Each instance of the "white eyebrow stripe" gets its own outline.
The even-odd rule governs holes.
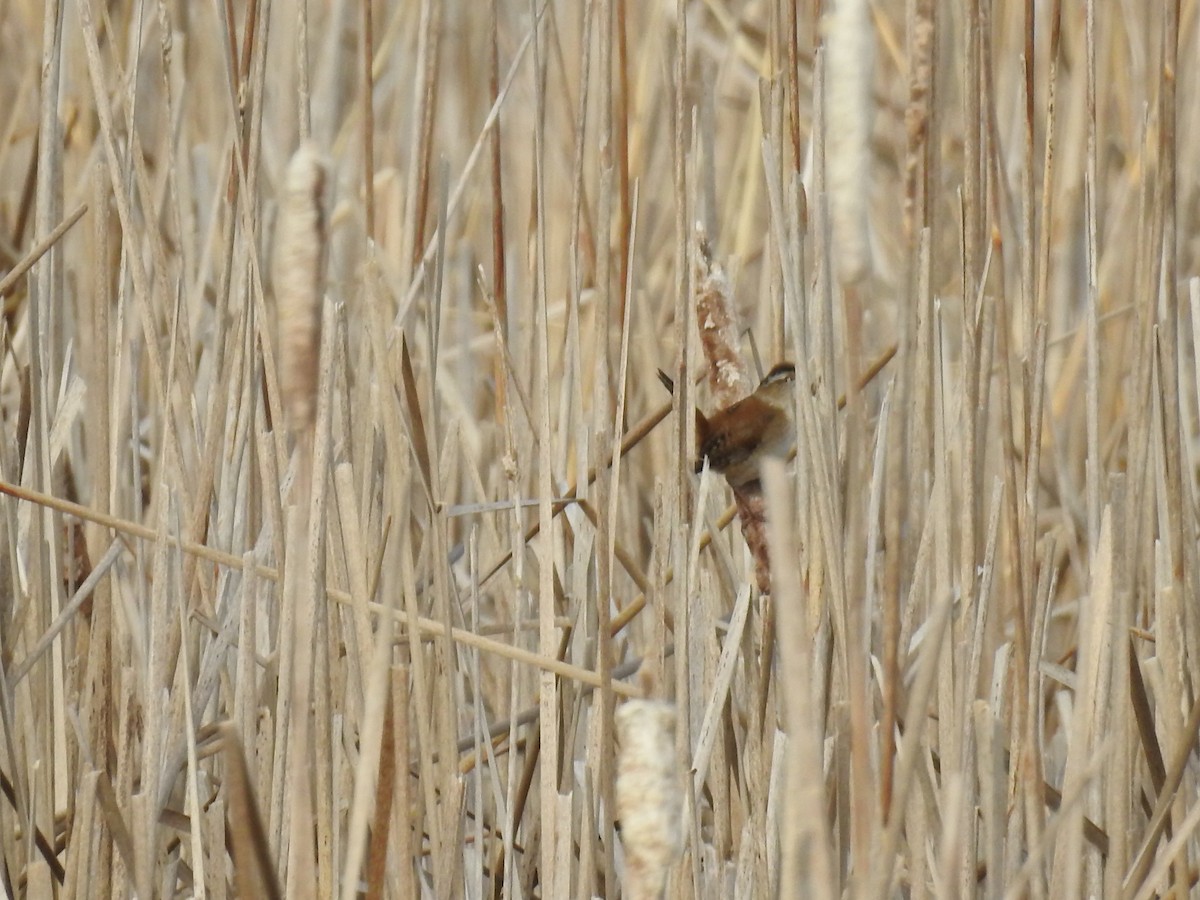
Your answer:
[[[789,378],[795,378],[795,366],[789,363],[779,363],[771,369],[763,379],[761,384],[765,384],[774,383]]]

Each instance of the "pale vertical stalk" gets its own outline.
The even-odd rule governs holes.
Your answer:
[[[783,724],[787,734],[784,778],[779,881],[781,896],[796,891],[815,897],[832,897],[835,882],[832,837],[821,816],[812,816],[808,811],[827,808],[821,779],[812,777],[823,769],[818,715],[814,711],[811,677],[813,633],[806,623],[800,574],[793,566],[779,566],[774,574],[772,597],[779,622],[776,631],[780,651],[777,655]],[[765,495],[770,498],[768,533],[773,556],[779,560],[797,557],[799,549],[794,525],[797,513],[794,504],[794,495],[781,462],[769,459],[764,466]]]
[[[898,409],[907,409],[915,394],[917,357],[916,349],[922,282],[927,279],[927,252],[931,214],[929,191],[934,118],[935,82],[936,4],[931,0],[906,0],[906,28],[908,79],[908,97],[905,111],[904,210],[904,234],[907,244],[904,304],[899,313],[899,373],[893,392]],[[903,445],[888,454],[883,528],[886,547],[882,617],[882,706],[880,758],[881,814],[884,822],[891,816],[896,720],[901,694],[899,652],[902,570],[912,542],[906,538],[902,522],[917,511],[909,504],[909,495],[920,460],[909,437],[922,434],[912,416],[905,431]]]
[[[258,623],[257,606],[259,602],[258,589],[260,583],[256,577],[257,555],[254,551],[247,551],[243,558],[245,575],[239,600],[239,619],[237,653],[235,668],[233,708],[231,718],[244,740],[251,740],[257,731],[257,662],[255,658],[255,651],[258,641]],[[251,776],[257,775],[257,765]]]
[[[371,595],[368,567],[369,563],[367,551],[369,545],[364,528],[363,511],[358,505],[353,483],[354,467],[345,461],[336,466],[332,474],[343,545],[355,556],[345,561],[347,577],[351,595],[356,601],[352,612],[350,637],[358,654],[364,654],[372,644],[371,638],[372,630],[370,616],[365,604],[366,598]],[[363,697],[366,692],[366,668],[354,665],[358,660],[349,660],[350,664],[358,671],[357,693]]]
[[[297,93],[299,138],[303,142],[308,141],[312,136],[311,109],[311,92],[309,74],[310,65],[309,61],[308,38],[309,13],[308,0],[298,0],[296,7],[297,20],[296,43],[296,62],[298,89]]]
[[[968,0],[961,12],[963,28],[962,41],[963,62],[961,95],[963,103],[962,117],[963,127],[962,228],[962,244],[963,264],[961,290],[964,299],[974,295],[980,279],[984,238],[984,200],[981,168],[984,162],[983,139],[986,120],[984,115],[982,91],[980,12],[981,0]]]
[[[178,499],[166,490],[166,496],[158,504],[150,587],[140,610],[144,657],[138,675],[139,699],[145,712],[145,738],[141,747],[140,770],[140,787],[134,804],[135,882],[139,894],[151,896],[159,867],[157,845],[160,826],[158,805],[165,771],[164,762],[171,729],[170,690],[175,662],[172,646],[178,648],[180,634],[172,602],[173,587],[169,579],[172,563],[172,517]],[[170,473],[178,463],[170,454],[163,454],[159,464]]]
[[[91,0],[80,0],[81,32],[87,57],[89,78],[100,128],[100,135],[122,234],[131,235],[144,232],[139,226],[132,201],[134,193],[121,164],[124,157],[120,152],[112,112],[108,104],[110,81],[101,58]],[[158,335],[157,313],[152,306],[154,296],[170,296],[160,271],[155,271],[153,285],[140,253],[128,252],[124,257],[133,286],[134,300],[144,335]],[[168,419],[173,418],[173,408],[167,392],[166,370],[159,341],[147,338],[138,345],[144,351],[155,399],[166,412]],[[178,433],[174,427],[165,427],[164,439],[179,456]],[[184,483],[179,489],[186,495],[188,487]]]
[[[596,534],[608,566],[602,565],[597,607],[598,672],[601,682],[596,710],[601,718],[598,738],[600,745],[599,788],[597,792],[598,824],[604,847],[604,884],[609,891],[616,882],[614,855],[615,830],[614,825],[614,782],[613,737],[614,695],[611,688],[614,647],[610,619],[613,591],[612,561],[616,555],[618,520],[618,489],[621,483],[620,433],[626,409],[628,383],[630,320],[633,308],[629,298],[633,285],[628,282],[622,286],[620,346],[616,388],[616,406],[612,428],[614,439],[609,454],[613,461],[610,479],[606,479],[607,503],[600,513],[601,526]],[[635,186],[633,213],[624,259],[632,261],[637,237],[637,190]],[[667,751],[674,752],[673,739],[667,742]]]
[[[438,211],[432,274],[424,317],[425,363],[427,375],[418,385],[411,357],[405,356],[404,379],[411,420],[410,428],[423,478],[435,511],[425,536],[435,562],[431,570],[431,584],[421,592],[431,595],[434,616],[442,622],[443,631],[433,642],[431,661],[435,673],[450,673],[456,669],[454,649],[450,637],[452,625],[449,589],[446,566],[439,561],[449,559],[449,549],[444,530],[445,518],[435,513],[447,492],[442,469],[453,473],[455,466],[443,457],[440,393],[437,388],[447,260],[446,255],[447,231],[451,222],[448,210],[449,168],[443,159],[438,180]],[[440,770],[433,776],[442,791],[462,789],[449,764],[454,755],[457,724],[455,713],[462,701],[456,689],[456,679],[446,676],[430,681],[434,749]],[[432,856],[435,879],[444,889],[461,881],[461,856],[455,849],[461,837],[462,818],[456,804],[444,801],[431,810],[439,839],[435,839]],[[417,394],[422,387],[423,400]]]
[[[1161,183],[1160,203],[1163,226],[1158,310],[1161,333],[1160,345],[1166,473],[1166,502],[1168,535],[1175,589],[1181,597],[1191,596],[1197,589],[1193,486],[1184,445],[1186,438],[1181,420],[1180,363],[1184,347],[1179,326],[1182,305],[1178,288],[1179,264],[1176,160],[1178,150],[1176,133],[1178,124],[1176,72],[1179,59],[1180,2],[1173,0],[1163,6],[1163,58],[1161,70],[1159,163]],[[1183,621],[1187,674],[1193,684],[1200,681],[1200,618],[1191,604],[1185,604]],[[1175,878],[1189,878],[1186,862],[1180,861],[1176,864]],[[1179,819],[1185,816],[1186,805],[1181,798],[1176,808]]]
[[[458,179],[450,193],[447,208],[449,214],[453,215],[461,201],[473,169],[487,142],[485,138],[498,120],[500,110],[519,71],[522,59],[532,40],[533,31],[540,22],[541,14],[549,0],[542,0],[542,6],[530,30],[518,48],[511,65],[500,95],[493,104],[483,128],[474,145]],[[422,252],[418,244],[410,248],[413,255],[411,277],[395,318],[396,325],[401,324],[423,285],[426,272],[426,264],[431,259],[436,247],[436,241],[432,239]],[[406,205],[405,219],[417,216]]]
[[[1029,587],[1030,617],[1024,614],[1017,624],[1018,654],[1024,649],[1024,656],[1017,664],[1025,669],[1024,681],[1018,680],[1018,689],[1024,689],[1023,705],[1024,721],[1021,725],[1021,780],[1025,788],[1025,814],[1029,840],[1040,843],[1045,820],[1044,785],[1042,777],[1042,725],[1039,664],[1043,652],[1042,641],[1038,637],[1044,625],[1032,603],[1038,583],[1035,577],[1036,526],[1040,485],[1039,481],[1042,441],[1041,435],[1046,346],[1045,329],[1041,324],[1034,330],[1033,359],[1025,414],[1027,433],[1027,449],[1022,482],[1018,482],[1022,497],[1019,537],[1022,576]],[[1044,878],[1036,878],[1032,885],[1034,896],[1041,896],[1045,890]],[[1031,619],[1033,638],[1023,649],[1020,640]]]
[[[1113,598],[1110,700],[1105,715],[1107,732],[1111,737],[1112,745],[1106,777],[1100,783],[1099,790],[1103,795],[1097,807],[1109,837],[1108,851],[1101,863],[1103,867],[1102,892],[1115,897],[1120,891],[1122,878],[1129,869],[1131,854],[1131,836],[1135,831],[1131,814],[1134,808],[1137,738],[1139,711],[1135,704],[1132,672],[1139,664],[1130,642],[1128,623],[1135,621],[1135,603],[1129,584],[1128,560],[1133,554],[1125,542],[1124,517],[1116,508],[1123,498],[1121,487],[1114,484],[1112,511],[1107,520],[1113,531]]]
[[[321,367],[321,308],[325,238],[322,202],[324,170],[313,145],[302,145],[288,165],[276,236],[275,274],[279,339],[280,384],[289,427],[296,438],[299,485],[288,509],[283,601],[292,613],[291,630],[282,634],[284,662],[281,666],[281,684],[290,692],[290,717],[287,728],[287,804],[289,828],[287,862],[287,891],[290,896],[316,896],[320,887],[326,897],[333,891],[328,872],[313,854],[312,831],[313,826],[312,785],[314,762],[310,731],[310,711],[317,609],[316,585],[310,575],[324,570],[317,557],[324,544],[318,537],[325,523],[310,520],[310,511],[320,510],[319,497],[323,497],[324,469],[320,471],[321,486],[314,492],[314,461],[326,459],[323,448],[315,448]]]
[[[375,137],[373,61],[374,51],[373,0],[362,0],[362,38],[361,61],[363,81],[362,85],[363,135],[363,179],[365,199],[365,225],[367,240],[373,243],[376,237],[375,224],[375,174],[374,155]]]
[[[602,552],[597,560],[597,588],[595,596],[597,657],[597,668],[603,684],[593,703],[596,759],[592,832],[599,837],[601,858],[592,868],[602,872],[604,889],[616,883],[615,859],[613,726],[614,698],[611,688],[613,661],[613,645],[610,623],[612,609],[616,535],[615,503],[618,486],[621,415],[625,407],[624,382],[614,386],[613,327],[608,327],[603,342],[601,358],[594,374],[592,415],[597,443],[610,442],[607,452],[615,463],[596,480],[596,501],[599,506],[596,539]],[[599,59],[602,74],[600,94],[601,158],[597,272],[600,321],[615,324],[615,338],[625,350],[628,319],[614,321],[613,315],[623,309],[623,304],[614,303],[611,237],[613,174],[611,139],[611,7],[608,0],[601,0],[597,11],[601,18]],[[610,437],[609,412],[615,399],[617,417]]]
[[[899,813],[906,805],[910,791],[915,787],[915,768],[920,762],[921,744],[926,718],[922,712],[930,701],[934,689],[933,682],[938,672],[938,662],[953,604],[953,597],[947,589],[935,588],[940,594],[935,597],[928,628],[924,634],[916,663],[915,679],[909,694],[905,720],[913,724],[904,734],[899,745],[893,808]],[[886,863],[877,867],[870,875],[870,896],[882,896],[891,892],[897,875],[894,863],[904,816],[897,814],[889,821],[880,841],[879,858]],[[922,545],[930,538],[928,530],[922,537]]]
[[[1089,544],[1095,544],[1099,539],[1101,466],[1100,450],[1099,363],[1100,346],[1099,325],[1099,264],[1098,205],[1099,175],[1097,152],[1096,71],[1095,46],[1095,0],[1086,0],[1086,88],[1087,152],[1085,182],[1085,202],[1088,300],[1087,327],[1086,424],[1086,493],[1088,534]]]
[[[1069,729],[1069,746],[1063,778],[1063,795],[1090,792],[1084,773],[1098,764],[1103,766],[1109,749],[1105,728],[1111,678],[1111,661],[1117,623],[1114,618],[1114,551],[1111,512],[1105,508],[1099,542],[1095,549],[1088,594],[1081,601],[1086,606],[1080,611],[1081,633],[1076,674],[1078,681]],[[1085,879],[1082,819],[1091,804],[1086,801],[1070,810],[1056,842],[1050,889],[1050,896],[1081,896],[1091,892],[1084,889]],[[1121,642],[1115,642],[1118,649],[1123,649]]]
[[[474,723],[473,748],[475,763],[470,774],[472,785],[470,805],[474,812],[473,828],[469,837],[464,837],[476,847],[478,863],[469,874],[464,871],[464,885],[473,896],[484,897],[484,872],[487,862],[487,837],[485,833],[485,803],[483,762],[485,757],[488,772],[497,773],[496,761],[488,731],[486,717],[480,693],[476,690],[473,697],[471,719]],[[471,612],[469,619],[470,627],[476,631],[480,630],[478,531],[473,528],[468,538],[466,554],[469,571]],[[466,664],[470,684],[477,687],[481,684],[481,654],[475,652],[467,655]],[[505,813],[501,807],[493,821],[501,819]]]
[[[686,0],[677,0],[675,18],[673,121],[673,184],[675,252],[674,257],[675,385],[676,400],[673,432],[675,452],[672,456],[676,476],[673,481],[670,499],[674,501],[670,513],[671,521],[678,522],[684,520],[689,481],[688,461],[694,459],[695,436],[691,421],[694,404],[690,375],[691,347],[690,233],[688,212],[687,149],[687,111],[685,87],[687,68],[687,31]],[[685,596],[688,587],[683,586]]]
[[[600,77],[597,98],[600,148],[596,260],[596,278],[599,295],[599,322],[614,323],[613,290],[612,238],[614,161],[613,156],[613,124],[612,45],[613,17],[612,0],[599,0],[594,9],[599,22],[597,63]],[[622,331],[609,327],[604,329],[603,349],[595,375],[594,395],[595,399],[594,414],[602,422],[601,409],[606,414],[611,402],[614,364],[614,346],[619,345]],[[618,244],[624,246],[626,235],[617,235]]]
[[[396,782],[396,795],[393,807],[393,831],[395,835],[396,867],[399,871],[399,892],[397,896],[402,900],[414,900],[417,896],[413,846],[413,832],[410,817],[411,800],[409,770],[409,732],[409,685],[408,668],[404,666],[394,666],[392,672],[392,699],[396,729],[394,744],[396,754],[395,767],[398,774]]]
[[[434,0],[422,0],[417,31],[416,70],[422,76],[413,80],[413,110],[409,133],[411,137],[407,156],[410,162],[406,182],[400,262],[404,282],[414,281],[423,243],[424,196],[427,189],[428,167],[426,144],[428,130],[431,124],[432,104],[431,88],[437,50],[437,11],[439,4]]]
[[[289,716],[283,732],[286,736],[286,767],[276,776],[285,780],[284,818],[287,822],[286,889],[287,896],[305,898],[317,896],[317,866],[313,848],[312,757],[309,720],[312,685],[313,593],[305,585],[303,555],[307,530],[307,496],[288,507],[286,544],[288,551],[284,568],[283,602],[294,611],[290,618],[290,634],[283,637],[292,645],[287,679],[281,678],[281,689],[290,693]]]
[[[502,173],[502,144],[501,123],[497,118],[490,132],[492,206],[491,210],[492,274],[492,289],[501,333],[506,339],[509,329],[508,300],[507,249],[505,237],[504,181]],[[499,73],[498,8],[500,0],[489,0],[489,98],[493,106],[498,102],[500,93]],[[507,415],[507,372],[502,358],[498,353],[494,358],[493,377],[496,384],[496,409],[497,424],[503,426]]]
[[[412,700],[416,723],[416,744],[419,755],[417,769],[423,807],[418,805],[418,817],[414,829],[419,839],[422,827],[428,829],[430,836],[430,856],[438,859],[443,852],[439,826],[441,819],[438,809],[438,770],[434,760],[435,730],[433,704],[435,672],[422,646],[421,635],[414,625],[417,618],[418,600],[412,561],[412,529],[402,520],[397,537],[398,551],[401,566],[400,579],[408,622],[409,653],[413,678]],[[390,454],[387,459],[391,467],[390,474],[398,492],[410,476],[405,459],[399,454]],[[392,433],[398,441],[403,432],[398,419],[388,424]]]
[[[28,309],[31,416],[22,482],[36,489],[51,490],[52,466],[49,446],[52,408],[60,377],[56,297],[62,297],[63,260],[60,249],[54,247],[36,263],[31,276]],[[62,216],[62,131],[59,114],[64,3],[55,0],[44,5],[42,41],[35,226],[36,235],[48,235]],[[51,667],[44,677],[51,709],[44,725],[51,770],[44,775],[49,794],[33,798],[37,814],[35,820],[44,832],[53,833],[53,816],[69,807],[67,757],[68,728],[64,648],[59,640],[52,645]],[[59,573],[61,519],[46,508],[33,515],[31,535],[33,550],[28,577],[33,612],[31,626],[38,633],[59,617],[63,604],[62,585]]]
[[[318,895],[323,897],[334,896],[336,885],[332,757],[333,738],[331,727],[334,714],[330,660],[330,602],[323,588],[327,582],[326,558],[327,512],[327,473],[330,468],[331,440],[331,395],[334,363],[333,344],[339,316],[333,302],[323,304],[324,326],[318,354],[320,371],[317,415],[314,429],[312,458],[308,463],[311,474],[306,478],[310,490],[305,553],[307,564],[307,590],[312,592],[313,655],[312,684],[315,690],[312,711],[315,725],[313,750],[314,770],[317,880]]]
[[[111,511],[113,486],[111,457],[113,452],[112,415],[114,366],[111,357],[110,305],[112,301],[111,289],[108,198],[101,165],[98,161],[93,167],[93,253],[98,269],[93,282],[90,352],[90,408],[94,411],[93,430],[88,434],[87,451],[91,466],[91,505],[105,512]],[[99,771],[112,772],[114,762],[109,735],[113,733],[115,674],[118,668],[113,651],[114,628],[113,591],[108,579],[97,585],[94,604],[87,689],[93,763]],[[90,874],[103,884],[111,883],[112,849],[110,839],[98,843]],[[103,530],[93,524],[88,527],[88,554],[92,560],[100,559],[102,544],[108,542]],[[106,829],[97,828],[107,839]]]
[[[538,521],[540,528],[538,544],[538,615],[539,651],[546,655],[557,655],[559,640],[555,620],[553,517],[551,499],[553,495],[551,401],[549,388],[550,368],[548,327],[549,301],[547,296],[546,253],[545,99],[542,79],[543,45],[535,0],[530,0],[530,12],[533,17],[534,101],[534,175],[535,233],[533,237],[533,276],[535,320],[535,373],[539,374],[536,404]],[[559,693],[556,679],[544,671],[539,678],[540,777],[539,782],[540,823],[540,880],[546,895],[564,895],[567,873],[556,871],[556,844],[562,830],[570,831],[570,822],[560,822],[561,808],[557,781],[560,762],[559,745]]]
[[[392,653],[392,616],[386,616],[379,624],[366,675],[365,706],[360,739],[361,755],[356,766],[353,795],[349,809],[349,820],[346,841],[347,852],[343,866],[340,890],[341,900],[353,900],[358,894],[361,867],[365,856],[367,832],[379,766],[383,735],[385,704],[390,702],[389,682],[391,675],[390,660]],[[401,779],[407,779],[407,770],[400,773]]]
[[[184,722],[187,758],[185,774],[185,809],[190,821],[189,835],[194,879],[193,883],[196,900],[206,900],[208,893],[205,858],[201,828],[203,821],[203,810],[199,795],[195,718],[193,708],[193,686],[187,639],[180,642],[183,674]],[[181,630],[186,630],[187,616],[183,604],[182,581],[178,565],[174,567],[176,602]],[[179,532],[177,523],[174,530],[178,541]]]

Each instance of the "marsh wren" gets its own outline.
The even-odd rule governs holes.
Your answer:
[[[793,390],[795,379],[795,365],[783,361],[772,368],[752,394],[707,417],[696,410],[697,441],[699,456],[694,471],[701,472],[706,457],[711,469],[723,473],[732,488],[746,487],[760,478],[760,462],[766,456],[786,457],[795,439]]]

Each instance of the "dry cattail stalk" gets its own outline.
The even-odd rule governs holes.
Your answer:
[[[826,85],[827,93],[827,164],[837,273],[843,285],[855,284],[867,276],[870,266],[870,252],[867,228],[867,196],[870,168],[869,143],[872,120],[871,88],[873,63],[873,32],[866,0],[839,0],[827,20],[826,43],[828,49]]]
[[[755,561],[756,581],[761,592],[769,592],[770,570],[762,499],[757,474],[757,458],[763,452],[786,452],[793,440],[790,392],[795,369],[786,363],[773,369],[756,390],[738,348],[739,330],[730,281],[719,261],[714,260],[705,231],[698,222],[695,233],[695,302],[701,342],[709,367],[709,382],[712,396],[720,411],[707,418],[697,409],[698,442],[702,460],[707,457],[712,468],[723,473],[733,492],[743,536]]]
[[[638,900],[663,897],[669,871],[682,849],[682,784],[675,752],[675,728],[677,713],[674,705],[663,701],[629,700],[614,713],[620,748],[617,761],[616,804],[626,856],[626,896]]]
[[[771,593],[771,572],[767,530],[765,500],[761,490],[748,490],[740,489],[734,491],[735,504],[743,535],[754,561],[756,582],[761,594]]]
[[[325,232],[323,204],[325,166],[312,142],[305,142],[298,149],[287,166],[276,231],[274,279],[276,296],[280,363],[280,389],[290,429],[297,434],[309,431],[314,424],[317,401]]]

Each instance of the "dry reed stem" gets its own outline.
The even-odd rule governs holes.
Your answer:
[[[327,790],[322,790],[320,754],[312,752],[326,743],[320,727],[322,684],[318,678],[316,695],[317,729],[310,731],[310,700],[313,696],[313,676],[323,658],[314,642],[321,633],[318,620],[325,603],[317,595],[310,573],[324,570],[316,557],[322,547],[320,506],[324,491],[324,441],[316,441],[318,398],[321,374],[321,323],[324,288],[323,264],[326,253],[325,217],[323,207],[324,170],[313,145],[305,143],[293,155],[287,169],[276,234],[275,280],[280,369],[279,382],[288,424],[297,441],[298,493],[288,506],[283,591],[281,680],[291,693],[288,716],[280,716],[277,747],[286,747],[287,794],[275,793],[283,805],[273,807],[273,823],[288,819],[286,882],[289,896],[331,895],[333,882],[330,861],[321,849],[328,846],[321,833],[328,834],[327,815],[322,815]],[[310,834],[314,819],[317,825],[318,849],[312,853]]]
[[[16,282],[47,252],[73,227],[88,209],[87,204],[81,204],[34,247],[0,279],[0,299],[12,293]]]
[[[493,654],[552,672],[561,677],[578,680],[593,687],[599,686],[600,680],[596,673],[554,658],[546,658],[518,647],[514,647],[458,627],[447,628],[443,623],[419,616],[411,624],[417,634],[428,637],[435,637],[448,634],[452,640]],[[153,529],[116,517],[102,515],[86,507],[0,481],[0,493],[35,503],[144,540],[153,540],[157,534]],[[180,542],[179,547],[182,552],[216,564],[238,570],[246,569],[246,560],[205,545]],[[378,602],[361,600],[347,591],[328,586],[324,590],[328,599],[340,604],[358,607],[366,606],[367,610],[378,615],[400,617],[399,613]],[[256,563],[252,568],[255,575],[273,582],[280,581],[279,571]],[[613,689],[622,696],[636,697],[640,694],[635,686],[616,684]],[[724,525],[732,520],[732,512],[728,511]]]
[[[441,4],[150,4],[12,0],[0,15],[0,284],[5,339],[0,389],[0,870],[11,896],[271,896],[302,888],[326,897],[629,895],[616,788],[613,699],[647,692],[678,711],[668,760],[689,761],[668,896],[1175,896],[1189,893],[1200,854],[1192,763],[1200,729],[1196,472],[1200,423],[1197,173],[1181,161],[1198,136],[1195,10],[1189,4],[826,2],[820,14],[858,23],[840,31],[797,4],[490,1],[487,16],[451,17]],[[713,479],[695,480],[691,413],[734,399],[710,358],[796,363],[797,463],[757,499],[776,558],[769,601],[756,590],[745,539],[724,529],[739,508],[712,506]],[[297,139],[327,152],[329,309],[324,368],[296,400],[274,314],[281,284],[272,234]],[[880,384],[849,383],[875,348],[897,345]],[[322,287],[301,319],[311,355]],[[668,404],[651,374],[661,367],[680,385]],[[698,221],[717,253],[696,248]]]

